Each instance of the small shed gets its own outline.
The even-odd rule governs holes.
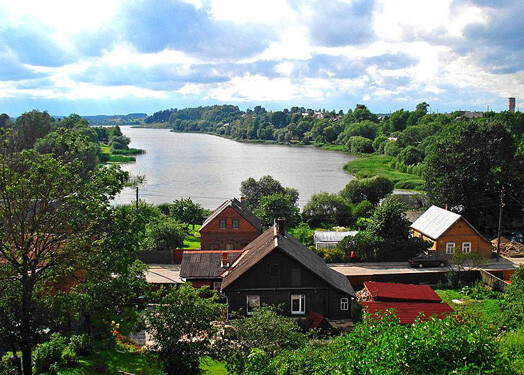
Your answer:
[[[347,236],[355,236],[359,231],[314,231],[314,240],[315,248],[333,248],[337,247],[340,241]]]

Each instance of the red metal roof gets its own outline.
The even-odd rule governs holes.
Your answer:
[[[420,316],[421,320],[429,320],[431,316],[437,316],[438,318],[442,318],[446,315],[450,314],[454,311],[447,303],[421,303],[399,302],[361,302],[362,305],[365,311],[369,314],[374,314],[378,312],[382,312],[388,309],[393,309],[401,324],[409,324],[414,323],[415,319]]]
[[[370,282],[364,282],[364,286],[374,301],[397,302],[442,302],[441,298],[436,294],[430,286],[424,285],[399,284],[393,283],[373,282],[369,281]]]
[[[306,324],[310,329],[314,329],[319,328],[321,324],[325,319],[326,318],[322,315],[313,311],[310,311],[305,318]]]

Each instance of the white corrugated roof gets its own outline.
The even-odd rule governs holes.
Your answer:
[[[436,240],[442,236],[455,222],[461,218],[461,215],[455,213],[436,206],[431,206],[428,210],[421,215],[411,226],[411,228],[421,233],[434,240]]]
[[[359,232],[357,231],[315,231],[314,234],[314,239],[315,243],[320,242],[340,242],[344,237],[349,236],[354,236]]]

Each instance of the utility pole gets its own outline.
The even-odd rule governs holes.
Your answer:
[[[504,188],[502,185],[500,198],[499,215],[498,227],[497,246],[497,262],[498,262],[500,258],[500,254],[501,230],[502,216],[503,202],[504,192]]]

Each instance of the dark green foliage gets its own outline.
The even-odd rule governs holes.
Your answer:
[[[257,182],[253,177],[241,182],[240,192],[244,198],[243,203],[253,210],[258,206],[262,197],[277,194],[283,194],[288,195],[292,203],[295,204],[298,200],[298,190],[291,188],[284,188],[279,181],[268,175],[261,177]]]
[[[314,194],[309,201],[303,208],[303,220],[313,226],[318,227],[322,225],[335,226],[333,225],[345,226],[350,224],[354,221],[350,206],[348,204],[343,198],[337,195],[324,192],[325,193]]]
[[[67,346],[67,340],[68,339],[57,333],[53,333],[48,341],[37,345],[33,353],[34,368],[35,374],[41,374],[45,373],[49,370],[52,365],[60,363],[62,360],[62,354]]]
[[[307,223],[302,222],[295,228],[289,230],[293,237],[294,237],[307,247],[313,246],[314,244],[314,232]]]
[[[405,165],[414,165],[419,163],[423,161],[424,159],[424,154],[416,148],[412,146],[409,146],[405,148],[397,155],[397,160],[401,163]]]
[[[268,227],[272,225],[275,219],[282,218],[286,219],[287,224],[290,228],[296,226],[300,220],[300,211],[297,205],[293,201],[289,194],[282,193],[272,194],[273,195],[263,196],[260,200],[257,206],[253,212],[258,217],[259,217],[265,227]]]
[[[346,144],[347,150],[353,153],[372,153],[373,151],[372,140],[359,136],[352,136],[347,140]]]
[[[278,309],[270,306],[263,306],[254,310],[252,316],[229,320],[230,327],[225,330],[223,341],[219,343],[220,357],[226,364],[228,371],[234,374],[239,374],[244,373],[244,367],[253,350],[256,349],[262,353],[266,358],[272,358],[278,355],[282,350],[297,349],[303,346],[307,343],[307,339],[296,322],[289,318],[278,314]]]
[[[371,202],[367,200],[362,201],[356,205],[353,211],[354,216],[358,218],[369,218],[372,214],[374,210],[374,206]]]
[[[72,335],[69,340],[69,345],[74,352],[81,356],[91,355],[94,351],[94,342],[91,336],[85,334],[80,335]]]
[[[379,154],[384,154],[384,148],[388,139],[387,137],[383,135],[378,135],[380,136],[376,137],[372,144],[373,148],[374,151]]]
[[[503,319],[504,323],[508,326],[514,328],[524,329],[524,266],[520,266],[511,277],[511,284],[506,287],[505,292],[505,299],[506,303],[503,308],[504,312]]]
[[[152,334],[157,345],[157,353],[166,373],[170,375],[175,374],[188,375],[200,373],[200,357],[209,355],[211,350],[211,343],[216,327],[213,323],[220,315],[224,306],[216,302],[216,295],[212,293],[210,297],[203,297],[204,293],[209,295],[210,291],[206,289],[195,289],[187,283],[178,287],[167,290],[162,289],[154,296],[157,303],[154,309],[145,312],[148,331]]]
[[[53,124],[53,120],[47,112],[42,112],[35,110],[25,113],[18,117],[14,126],[13,139],[13,145],[15,150],[19,151],[32,148],[37,140],[43,137],[52,131]]]
[[[183,246],[184,239],[187,233],[184,227],[179,222],[169,218],[165,218],[165,219],[148,223],[146,227],[146,249],[153,251],[170,251]]]
[[[524,168],[522,158],[516,156],[516,145],[513,137],[507,130],[504,125],[497,121],[487,122],[481,122],[468,121],[454,123],[447,126],[434,145],[428,148],[424,176],[426,189],[431,200],[435,204],[440,205],[447,204],[451,207],[458,207],[462,209],[461,213],[476,227],[487,224],[491,228],[496,228],[498,216],[498,205],[501,187],[505,188],[506,192],[521,201],[522,188],[524,176]],[[505,203],[504,215],[506,220],[521,215],[521,206],[512,199],[507,199]]]
[[[384,197],[393,192],[393,183],[385,177],[373,177],[371,178],[355,179],[349,182],[339,193],[343,198],[352,203],[359,203],[366,200],[375,205]]]
[[[110,144],[112,149],[117,150],[121,150],[128,149],[128,146],[130,142],[130,138],[127,137],[122,135],[121,136],[113,135],[115,136],[111,137]]]
[[[401,150],[399,144],[394,140],[387,140],[384,145],[383,150],[384,150],[384,154],[391,156],[397,156],[400,152]]]
[[[409,226],[410,224],[405,215],[405,206],[397,200],[392,199],[385,202],[375,210],[367,227],[367,231],[375,238],[391,239],[396,237],[403,238],[408,238],[410,234]]]
[[[329,343],[309,345],[296,351],[284,351],[277,357],[271,360],[261,353],[257,353],[250,358],[247,367],[250,374],[364,374],[439,374],[456,373],[467,374],[490,373],[506,373],[509,369],[509,363],[503,359],[493,338],[494,333],[477,325],[463,322],[452,316],[444,319],[432,319],[426,322],[419,321],[411,325],[400,325],[395,315],[385,314],[357,326],[354,331]]]

